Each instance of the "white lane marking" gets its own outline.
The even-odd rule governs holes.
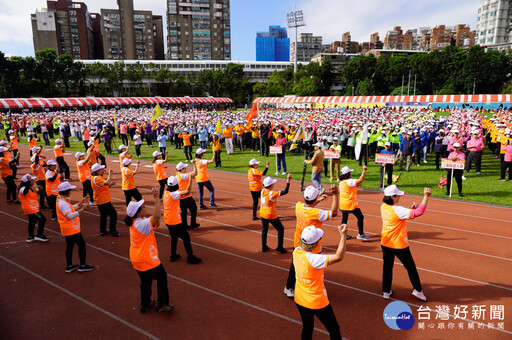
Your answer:
[[[151,339],[161,339],[157,337],[134,325],[112,313],[102,308],[83,298],[68,290],[49,280],[45,278],[25,267],[1,255],[0,254],[0,259],[1,259],[20,269],[33,276],[48,284],[57,289],[86,304],[96,310],[132,329]]]

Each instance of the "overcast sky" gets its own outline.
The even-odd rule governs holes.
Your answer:
[[[296,8],[303,10],[307,26],[300,28],[299,32],[310,32],[324,37],[324,43],[330,43],[341,38],[342,33],[350,30],[353,41],[369,41],[370,33],[379,32],[382,41],[387,31],[398,25],[405,29],[442,24],[453,26],[457,24],[469,24],[472,30],[476,30],[476,20],[479,0],[370,0],[295,0],[231,0],[232,60],[255,60],[255,40],[256,32],[268,30],[269,25],[286,25],[286,13]],[[0,50],[7,55],[34,56],[30,15],[37,9],[46,8],[46,0],[0,0]],[[162,15],[165,19],[166,7],[166,0],[134,0],[135,9],[152,10],[154,15]],[[100,8],[117,8],[117,0],[81,0],[86,3],[90,12],[99,12]],[[293,31],[288,31],[292,42],[294,38]]]

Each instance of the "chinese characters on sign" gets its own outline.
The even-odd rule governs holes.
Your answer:
[[[456,305],[452,308],[448,305],[436,305],[434,310],[429,307],[421,305],[417,310],[418,329],[422,330],[429,329],[445,329],[449,330],[458,329],[466,329],[470,330],[487,328],[492,329],[504,329],[504,318],[505,316],[504,305]]]

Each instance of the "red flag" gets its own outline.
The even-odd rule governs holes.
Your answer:
[[[249,123],[254,119],[258,117],[259,113],[258,108],[258,103],[254,103],[251,109],[247,115],[245,119]]]

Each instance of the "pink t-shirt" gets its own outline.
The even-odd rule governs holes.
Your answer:
[[[465,159],[465,155],[464,153],[459,151],[457,154],[455,151],[453,151],[449,154],[448,159],[452,160],[450,159],[453,159],[455,157],[459,159],[463,160]]]
[[[512,162],[512,145],[508,145],[504,147],[501,148],[505,151],[504,161],[507,162]]]
[[[476,139],[472,138],[471,140],[467,141],[467,147],[470,152],[477,152],[482,150],[484,146],[484,144],[482,140],[478,138],[479,139]]]

